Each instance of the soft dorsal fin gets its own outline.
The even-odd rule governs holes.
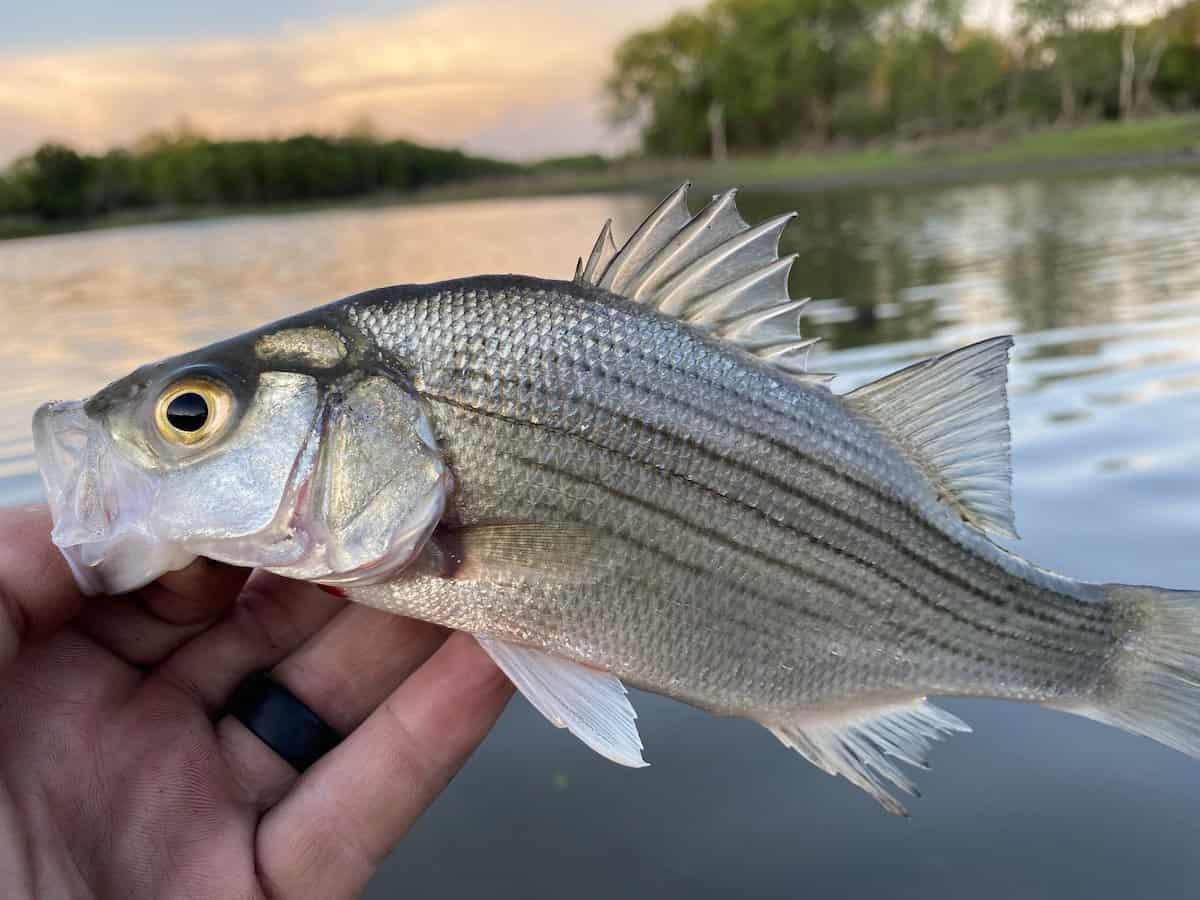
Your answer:
[[[1013,338],[1005,336],[986,340],[913,365],[853,391],[844,398],[851,407],[875,420],[917,466],[926,473],[942,498],[970,524],[987,533],[1016,538],[1012,505],[1010,432],[1007,399],[1007,365]]]
[[[581,258],[574,279],[650,306],[712,333],[801,380],[824,382],[824,377],[806,373],[807,355],[815,339],[802,339],[798,327],[799,314],[806,300],[793,300],[788,293],[788,275],[794,256],[781,259],[777,253],[780,235],[795,213],[779,216],[754,226],[747,224],[737,210],[734,189],[717,195],[694,217],[689,214],[687,202],[688,184],[683,184],[650,214],[618,252],[612,239],[611,222],[606,222],[585,264]]]

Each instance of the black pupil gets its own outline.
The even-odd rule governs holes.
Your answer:
[[[208,419],[209,413],[208,403],[200,394],[193,392],[186,392],[178,395],[169,402],[166,411],[166,417],[171,426],[182,432],[195,432],[203,428]]]

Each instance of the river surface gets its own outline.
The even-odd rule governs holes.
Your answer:
[[[983,898],[1195,896],[1200,872],[1200,763],[1135,737],[1066,715],[994,701],[945,701],[976,730],[937,747],[909,822],[888,816],[861,792],[814,769],[752,723],[717,719],[656,696],[635,695],[650,769],[632,771],[606,763],[516,699],[480,752],[384,866],[368,895],[379,898],[843,897]],[[741,207],[750,221],[793,207],[801,212],[783,247],[800,255],[792,276],[793,294],[813,296],[806,328],[826,338],[813,368],[840,373],[834,388],[847,389],[925,356],[998,333],[1017,335],[1011,384],[1018,552],[1042,564],[1090,580],[1200,588],[1200,178],[1170,172],[1098,179],[1020,181],[947,188],[743,196]],[[658,197],[632,194],[329,211],[137,227],[0,243],[0,352],[8,375],[0,399],[0,504],[27,503],[40,497],[27,422],[37,402],[82,396],[137,365],[366,288],[493,271],[567,277],[610,215],[619,238],[627,235]]]

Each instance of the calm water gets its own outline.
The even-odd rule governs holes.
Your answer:
[[[1083,720],[998,702],[946,702],[977,731],[939,746],[911,821],[893,820],[860,792],[813,769],[752,723],[717,720],[661,697],[636,696],[650,769],[630,772],[607,763],[515,701],[485,746],[383,869],[370,896],[571,898],[654,897],[1112,897],[1193,895],[1200,876],[1200,763]],[[1041,563],[1087,579],[1200,588],[1200,182],[1194,175],[1161,175],[1052,183],[1035,181],[923,191],[745,197],[742,206],[751,220],[789,208],[802,210],[784,249],[800,252],[792,293],[814,296],[809,326],[828,339],[814,366],[839,373],[842,390],[923,356],[1002,331],[1018,334],[1012,378],[1019,552]],[[0,243],[0,349],[9,374],[0,402],[0,504],[39,497],[27,426],[30,412],[43,399],[81,396],[138,364],[364,288],[483,272],[522,272],[565,278],[607,215],[625,236],[657,198],[627,195],[347,211],[156,226]]]

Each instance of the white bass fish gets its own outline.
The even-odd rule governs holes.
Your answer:
[[[842,396],[805,367],[811,341],[797,333],[802,303],[788,297],[789,258],[777,257],[788,215],[749,227],[727,191],[692,217],[683,186],[660,205],[618,251],[607,225],[572,281],[494,275],[369,291],[187,354],[145,366],[83,401],[46,404],[33,420],[38,457],[55,522],[53,534],[85,591],[129,591],[200,556],[341,587],[358,602],[470,632],[541,712],[617,763],[645,765],[625,682],[724,715],[752,718],[823,770],[846,778],[898,813],[891,789],[914,790],[900,763],[922,766],[932,740],[969,727],[925,700],[930,694],[1018,699],[1086,716],[1149,737],[1194,756],[1200,752],[1200,593],[1086,583],[1047,572],[997,546],[990,536],[1013,537],[1006,375],[1010,338],[998,337],[922,362]]]

